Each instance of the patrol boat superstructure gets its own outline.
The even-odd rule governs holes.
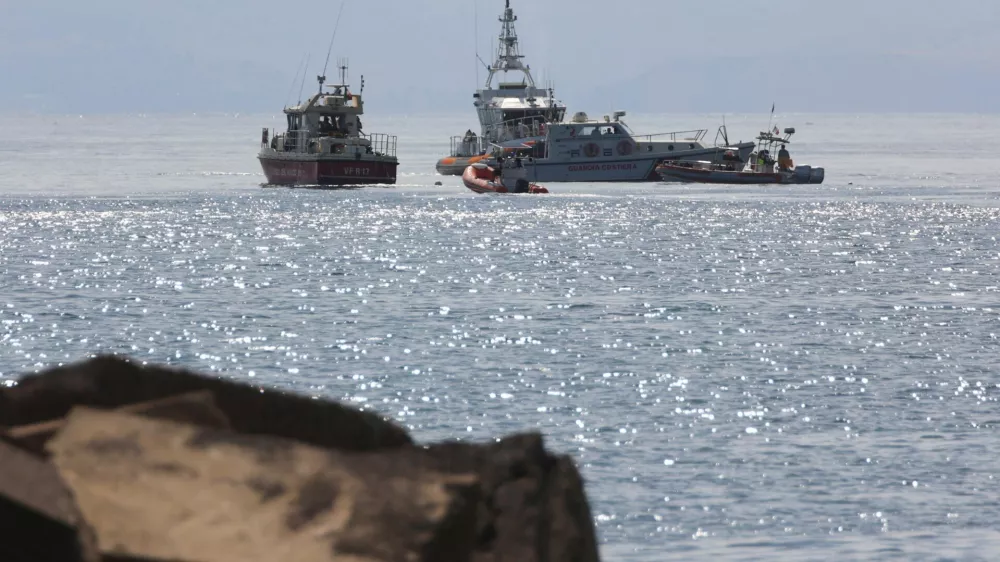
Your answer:
[[[510,6],[510,0],[506,0],[505,12],[499,19],[501,27],[495,61],[489,66],[485,86],[474,93],[473,97],[480,125],[480,132],[478,136],[470,130],[463,136],[451,137],[451,155],[438,161],[436,168],[439,173],[447,175],[461,175],[467,166],[485,158],[491,145],[520,145],[519,141],[534,139],[539,140],[544,134],[545,123],[563,121],[567,107],[556,99],[552,88],[537,87],[529,65],[525,64],[515,27],[517,17]],[[521,81],[505,81],[509,72],[521,73]]]
[[[585,113],[579,112],[569,122],[549,123],[546,127],[546,136],[537,142],[529,141],[516,151],[523,161],[529,181],[548,182],[629,182],[658,181],[657,165],[664,161],[687,160],[744,163],[754,148],[754,142],[743,142],[732,145],[708,145],[703,141],[708,131],[704,129],[647,135],[635,135],[621,119],[626,112],[620,111],[601,120],[591,120]],[[720,129],[720,135],[724,137],[724,129]],[[506,151],[494,150],[499,154]]]

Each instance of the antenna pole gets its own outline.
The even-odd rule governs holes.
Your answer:
[[[302,99],[302,93],[304,88],[304,84],[307,69],[311,56],[307,55],[305,67],[304,67],[301,79],[299,95],[299,102],[301,105]]]
[[[297,70],[290,85],[289,91],[286,96],[286,107],[290,103],[291,95],[294,90],[294,82],[299,80],[299,73],[304,71],[303,64],[306,60],[306,56],[304,54],[298,66],[297,65]]]
[[[320,93],[322,93],[323,82],[325,82],[327,69],[332,51],[332,49],[339,25],[345,2],[346,1],[342,0],[329,46],[323,70],[322,76],[317,77],[319,82]]]
[[[340,82],[343,86],[347,84],[347,76],[348,64],[346,58],[342,58],[338,60],[338,68],[340,72]]]

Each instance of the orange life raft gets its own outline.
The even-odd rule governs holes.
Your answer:
[[[494,167],[480,163],[466,167],[462,176],[463,182],[467,188],[477,193],[549,193],[545,187],[529,182],[524,179],[518,179],[506,178],[506,182]],[[513,183],[509,189],[504,183]]]

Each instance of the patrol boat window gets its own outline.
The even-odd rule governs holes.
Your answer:
[[[593,126],[585,126],[577,128],[576,136],[626,135],[626,133],[618,124],[604,124],[603,125]]]

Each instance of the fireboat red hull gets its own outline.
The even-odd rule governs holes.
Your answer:
[[[329,161],[278,159],[259,157],[268,185],[292,186],[305,185],[334,186],[352,186],[359,185],[396,184],[398,162],[363,160],[349,160]]]

